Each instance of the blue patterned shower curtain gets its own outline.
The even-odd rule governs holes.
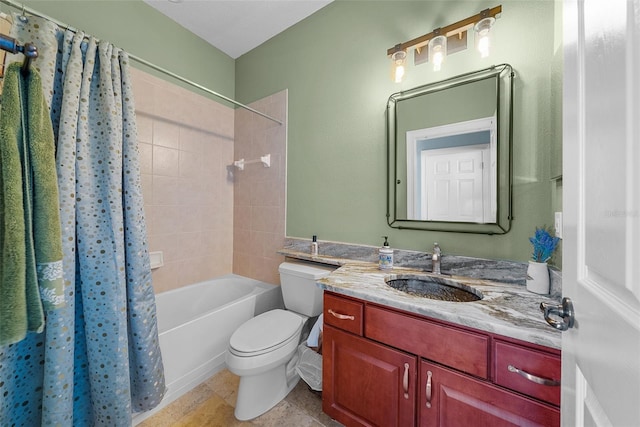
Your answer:
[[[31,41],[38,46],[40,56],[33,64],[40,72],[54,127],[61,216],[66,307],[47,313],[45,331],[41,334],[30,334],[24,341],[0,348],[0,425],[33,426],[130,426],[133,412],[149,410],[159,403],[165,391],[164,373],[158,340],[154,294],[152,288],[141,189],[133,96],[126,52],[81,33],[61,30],[55,24],[37,17],[28,17],[25,22],[15,15],[12,35],[24,43]]]

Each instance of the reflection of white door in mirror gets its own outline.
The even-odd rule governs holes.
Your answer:
[[[496,117],[484,118],[429,128],[414,130],[406,132],[407,152],[407,210],[409,219],[437,221],[482,223],[495,223],[497,211],[497,146]]]
[[[489,144],[478,144],[469,146],[426,150],[422,150],[422,172],[421,219],[435,221],[456,221],[484,223],[489,222],[486,217],[490,214],[489,198],[484,199],[483,194],[488,191],[489,183],[489,168],[483,165],[488,162],[489,154]]]

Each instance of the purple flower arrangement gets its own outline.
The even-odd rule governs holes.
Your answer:
[[[534,262],[547,262],[551,257],[557,246],[560,239],[558,237],[554,237],[545,229],[536,227],[535,235],[529,238],[529,239],[533,246],[533,250],[532,257]]]

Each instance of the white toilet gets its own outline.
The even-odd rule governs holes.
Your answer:
[[[237,420],[247,420],[252,419],[266,412],[282,400],[298,382],[299,376],[295,370],[297,350],[305,323],[311,317],[320,315],[322,311],[322,289],[316,286],[316,281],[330,273],[335,268],[300,263],[284,262],[279,267],[284,304],[287,310],[275,309],[259,315],[242,324],[231,336],[226,359],[227,369],[240,377],[235,413]]]

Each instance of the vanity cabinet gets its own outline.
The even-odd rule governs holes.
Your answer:
[[[323,410],[347,426],[352,425],[402,427],[415,425],[416,386],[418,361],[416,356],[363,338],[364,302],[340,297],[325,292],[324,303],[325,319],[323,331]]]
[[[560,424],[559,401],[560,351],[464,327],[325,291],[323,347],[323,411],[346,426],[439,426],[443,425],[506,426],[556,426]]]

